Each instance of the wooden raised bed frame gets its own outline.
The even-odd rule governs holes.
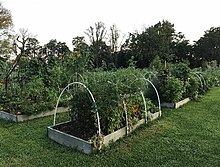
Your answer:
[[[52,111],[47,111],[43,112],[33,115],[17,115],[9,113],[4,111],[0,111],[0,119],[3,119],[8,121],[17,122],[21,122],[34,119],[43,117],[47,116],[52,115],[54,114],[54,110],[50,110]],[[64,107],[59,107],[57,111],[59,112],[57,113],[67,112],[68,110],[68,108]]]
[[[87,141],[82,139],[68,134],[55,129],[56,126],[64,124],[69,122],[63,122],[65,123],[61,123],[54,126],[50,126],[46,129],[48,129],[48,137],[53,140],[60,144],[73,148],[77,150],[86,154],[90,154],[96,151],[97,151],[97,149],[94,145],[92,141]],[[123,137],[127,135],[127,127],[124,127],[112,133],[105,136],[103,136],[103,140],[102,142],[103,146],[107,146],[108,145],[112,142],[114,142]],[[130,129],[129,133],[130,133],[143,124],[146,123],[145,119],[141,119]],[[149,121],[153,121],[154,120],[160,116],[160,112],[157,112],[152,114],[150,113],[148,114],[149,120]]]
[[[190,98],[186,98],[178,102],[174,103],[166,103],[168,102],[161,103],[161,105],[162,107],[173,108],[175,109],[178,108],[183,105],[189,102],[190,100]]]

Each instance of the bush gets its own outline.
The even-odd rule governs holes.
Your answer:
[[[29,115],[53,109],[55,107],[55,103],[57,98],[57,93],[58,93],[55,89],[46,87],[43,81],[43,78],[37,77],[33,77],[24,85],[20,85],[17,83],[11,83],[10,89],[8,89],[7,96],[7,101],[3,105],[4,110],[8,111],[8,112],[16,114],[18,112]]]
[[[191,76],[187,82],[185,82],[185,91],[183,96],[186,98],[189,97],[192,99],[196,99],[198,96],[200,84],[199,80],[195,76]]]
[[[172,77],[167,77],[163,83],[163,85],[161,85],[160,93],[162,101],[167,102],[176,102],[180,100],[181,100],[184,90],[184,83],[180,80],[178,78]]]
[[[208,69],[201,74],[204,76],[206,83],[206,87],[209,88],[216,86],[220,86],[220,69],[218,68],[210,68]]]
[[[180,79],[182,81],[187,81],[191,74],[189,73],[191,73],[191,69],[189,68],[187,64],[181,63],[177,64],[173,64],[172,67],[171,71],[172,75],[173,76]]]

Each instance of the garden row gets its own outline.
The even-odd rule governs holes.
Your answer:
[[[39,76],[34,80],[35,75],[25,86],[20,83],[10,87],[11,99],[2,99],[2,109],[12,114],[26,114],[31,115],[39,113],[55,107],[56,101],[58,97],[57,106],[68,107],[70,121],[60,124],[56,124],[56,116],[57,108],[55,109],[54,120],[54,126],[48,128],[48,136],[58,142],[76,147],[86,153],[90,153],[97,149],[101,148],[103,144],[107,145],[110,141],[114,141],[123,136],[133,131],[138,126],[156,118],[161,115],[161,104],[170,106],[163,102],[175,103],[187,98],[194,99],[198,98],[199,94],[202,94],[210,88],[219,85],[220,75],[218,68],[212,68],[202,71],[198,69],[192,70],[185,64],[181,63],[176,65],[169,64],[165,67],[159,68],[156,71],[144,69],[145,70],[136,69],[132,67],[109,72],[104,71],[86,72],[81,73],[76,72],[70,77],[71,79],[62,83],[62,79],[60,73],[53,73],[58,79],[52,80]],[[60,142],[55,139],[59,134],[67,134]],[[74,140],[67,138],[70,135],[75,136]],[[20,87],[27,89],[27,92],[22,92]],[[23,98],[14,95],[19,95],[19,90]],[[48,86],[48,82],[53,84]],[[59,85],[57,89],[56,83]],[[58,131],[63,132],[58,134]],[[56,71],[61,71],[62,69]]]
[[[91,72],[79,77],[79,82],[74,82],[66,87],[68,94],[71,93],[73,95],[70,105],[72,108],[70,110],[71,121],[56,125],[55,120],[54,121],[54,126],[48,128],[48,133],[50,138],[62,144],[76,148],[86,153],[90,153],[97,149],[101,149],[102,145],[107,145],[110,141],[114,141],[133,131],[137,127],[142,124],[157,118],[162,115],[160,105],[162,104],[169,106],[167,103],[160,103],[160,99],[163,102],[175,103],[182,100],[186,102],[189,101],[183,99],[194,99],[198,98],[200,94],[204,94],[207,90],[213,86],[218,86],[220,77],[219,73],[219,69],[209,69],[204,72],[191,70],[187,65],[180,63],[182,64],[171,65],[160,71],[155,72],[130,68],[113,72]],[[70,137],[62,134],[64,132],[73,135]],[[92,92],[90,97],[88,92]],[[75,86],[70,89],[74,84]],[[94,96],[96,101],[93,100]]]

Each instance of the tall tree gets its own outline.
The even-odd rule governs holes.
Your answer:
[[[96,68],[99,68],[102,64],[103,61],[112,61],[110,60],[109,60],[111,55],[109,46],[107,46],[106,41],[106,37],[107,31],[104,23],[100,22],[96,22],[94,27],[90,26],[86,31],[85,33],[88,37],[90,41],[91,45],[90,45],[92,52],[94,55],[94,63]]]
[[[20,56],[27,56],[25,55],[26,49],[26,44],[27,44],[29,40],[32,36],[28,31],[27,29],[20,29],[19,32],[20,32],[17,36],[14,42],[15,47],[16,46],[14,51],[15,51],[16,56],[17,54],[17,58],[15,59],[19,59]]]
[[[12,73],[16,68],[16,67],[20,61],[20,60],[22,56],[26,56],[25,53],[25,47],[28,40],[30,36],[30,33],[29,35],[28,30],[24,29],[20,29],[20,34],[18,35],[17,36],[15,40],[14,41],[14,48],[15,60],[14,60],[12,65],[8,72],[7,73],[5,79],[5,90],[7,94],[8,84],[8,82],[9,78]]]
[[[194,58],[192,52],[192,46],[189,41],[190,40],[185,39],[184,33],[183,35],[180,31],[179,33],[176,34],[172,44],[172,48],[174,55],[173,59],[173,63],[177,63],[182,62],[189,61],[191,66],[194,67]]]
[[[10,33],[12,32],[7,31],[3,31],[5,32],[0,35],[1,36],[0,39],[0,58],[5,61],[10,58],[11,55],[13,51],[13,42],[14,36]]]
[[[118,27],[117,29],[116,25],[112,25],[110,28],[109,41],[110,45],[110,49],[112,53],[113,53],[117,51],[118,51],[118,46],[119,32]]]
[[[50,40],[47,44],[46,43],[42,49],[41,53],[46,56],[43,56],[46,58],[50,56],[55,57],[62,59],[64,55],[66,55],[70,53],[70,51],[68,47],[65,42],[57,42],[57,40],[55,39]]]
[[[12,46],[11,41],[12,37],[8,31],[8,30],[12,25],[12,18],[11,14],[9,10],[3,7],[2,3],[0,1],[0,82],[5,83],[4,84],[4,85],[6,88],[5,73],[7,73],[8,68],[7,59],[9,59],[10,55],[12,51]],[[0,87],[1,90],[1,86]],[[1,83],[0,84],[1,85]]]
[[[98,42],[105,41],[106,35],[107,33],[105,25],[103,22],[97,22],[96,24],[95,22],[95,27],[90,26],[86,31],[85,33],[89,38],[91,44],[97,43]]]
[[[201,63],[205,61],[209,61],[216,60],[220,65],[220,27],[213,27],[206,31],[205,32],[205,33],[203,37],[202,37],[195,43],[194,48],[194,53],[197,60],[201,60],[199,62]]]
[[[39,41],[35,38],[32,37],[28,38],[26,45],[25,52],[25,53],[28,57],[33,58],[38,57],[41,49],[42,47],[41,48]]]
[[[129,37],[126,41],[123,47],[123,49],[125,49],[129,51],[131,56],[133,56],[135,61],[137,61],[137,66],[141,68],[146,67],[148,67],[153,60],[156,56],[159,56],[161,60],[166,61],[172,61],[174,54],[173,56],[172,45],[172,41],[174,40],[174,36],[175,32],[174,25],[167,21],[161,21],[163,22],[159,22],[153,26],[151,26],[147,28],[141,33],[136,32],[132,34],[131,32],[129,36]]]

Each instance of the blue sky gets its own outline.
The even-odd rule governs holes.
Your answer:
[[[219,27],[220,25],[219,19],[220,13],[219,7],[220,5],[220,0],[202,0],[198,1],[194,0],[91,0],[18,0],[0,0],[6,8],[10,10],[13,16],[14,28],[16,32],[20,28],[26,28],[43,44],[47,43],[50,39],[56,39],[59,41],[65,42],[70,46],[73,37],[83,35],[85,30],[96,22],[101,21],[105,23],[107,28],[114,23],[121,32],[122,36],[127,34],[136,30],[141,31],[143,27],[147,27],[156,24],[158,21],[167,20],[174,24],[177,32],[182,32],[191,42],[198,39],[203,36],[205,31],[212,27]]]

